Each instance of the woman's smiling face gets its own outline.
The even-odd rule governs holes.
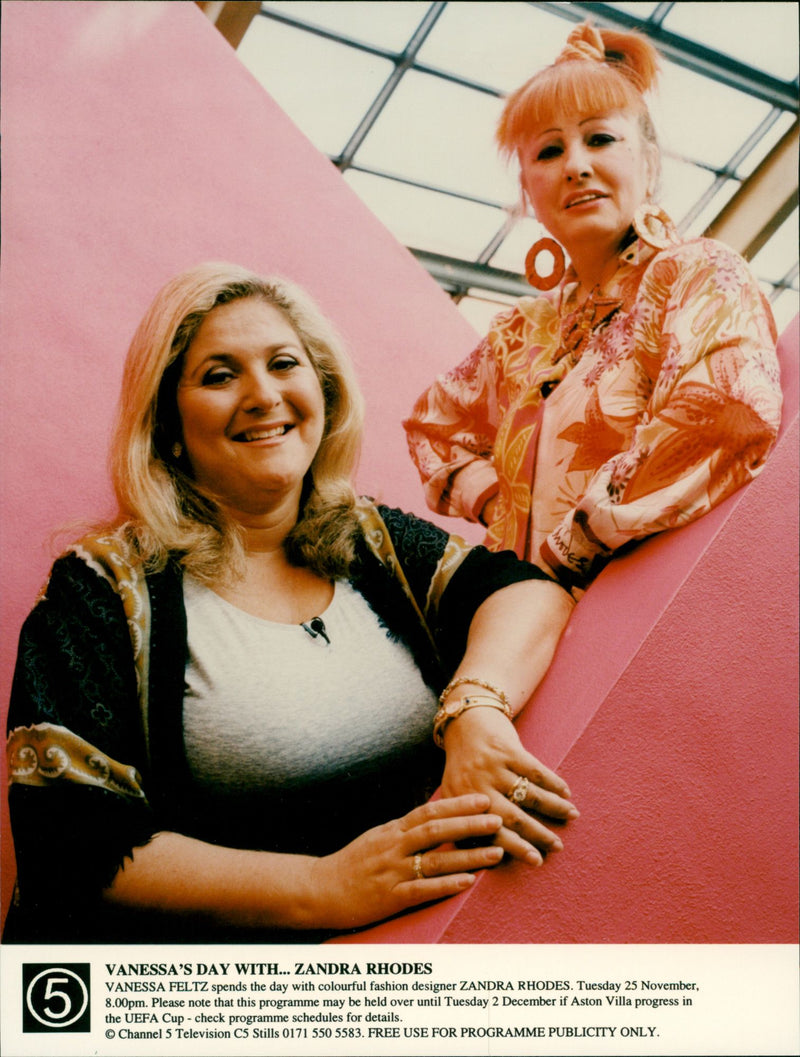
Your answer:
[[[317,452],[325,427],[325,403],[318,375],[300,339],[282,312],[264,299],[249,297],[218,306],[207,314],[185,354],[177,395],[183,442],[195,479],[232,511],[253,514],[265,513],[288,497],[300,497],[304,478]]]
[[[557,118],[542,128],[534,130],[519,150],[522,186],[540,223],[563,245],[572,258],[580,257],[582,250],[603,251],[610,257],[616,253],[630,226],[635,211],[646,199],[655,176],[655,148],[645,141],[641,131],[639,114],[617,110],[604,114],[578,115]]]

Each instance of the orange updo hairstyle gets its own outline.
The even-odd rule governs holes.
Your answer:
[[[654,88],[659,70],[659,56],[652,44],[644,37],[636,33],[597,29],[587,22],[574,28],[554,64],[541,70],[508,97],[497,129],[496,138],[501,151],[507,156],[513,155],[531,132],[560,115],[602,113],[618,109],[631,110],[639,114],[642,132],[646,142],[656,145],[656,135],[644,97],[645,93]]]

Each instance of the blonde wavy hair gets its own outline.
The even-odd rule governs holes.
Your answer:
[[[182,434],[177,405],[177,388],[185,354],[204,319],[216,306],[247,298],[259,298],[280,310],[298,335],[320,380],[325,404],[325,426],[322,439],[305,481],[298,522],[284,545],[290,560],[330,578],[346,574],[352,561],[357,525],[352,477],[359,456],[364,405],[355,375],[340,337],[312,299],[299,287],[281,278],[260,276],[232,263],[204,263],[175,276],[160,290],[135,332],[125,363],[117,420],[112,443],[110,465],[122,529],[149,570],[160,570],[176,555],[185,569],[206,582],[224,579],[240,571],[244,551],[240,532],[213,495],[194,482],[186,455],[173,454]]]

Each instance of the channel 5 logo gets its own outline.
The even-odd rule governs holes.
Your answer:
[[[90,963],[50,963],[46,964],[22,964],[23,995],[22,1026],[23,1032],[90,1032]]]

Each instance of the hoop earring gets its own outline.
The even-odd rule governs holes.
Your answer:
[[[529,249],[525,262],[525,274],[530,285],[541,291],[548,291],[557,285],[562,279],[565,269],[565,256],[561,247],[554,239],[547,237],[542,237]],[[548,252],[554,257],[554,265],[551,273],[543,275],[537,271],[536,265],[538,256],[544,251]]]
[[[672,233],[672,223],[669,217],[661,207],[653,203],[646,201],[637,208],[632,219],[632,226],[637,236],[655,249],[665,249],[674,243],[675,239]]]

